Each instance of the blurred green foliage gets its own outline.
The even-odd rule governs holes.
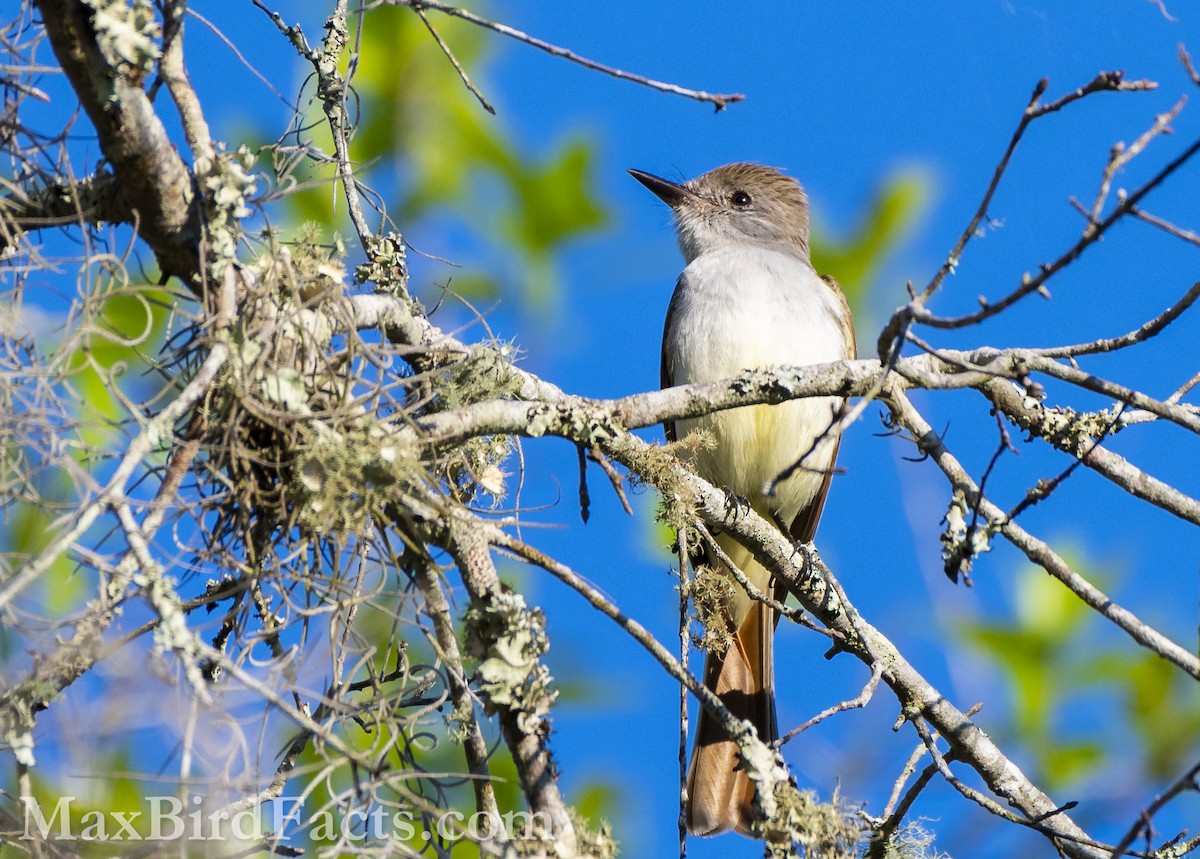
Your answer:
[[[36,803],[42,821],[32,814],[27,817],[23,807],[12,807],[11,812],[34,832],[45,823],[56,834],[64,830],[77,836],[89,831],[91,840],[81,838],[71,841],[72,853],[82,859],[98,859],[111,856],[119,851],[119,847],[101,837],[114,838],[120,831],[119,814],[134,822],[132,828],[144,836],[150,834],[150,829],[143,823],[147,816],[146,788],[137,778],[126,775],[134,770],[128,750],[116,749],[107,752],[96,749],[95,754],[95,772],[108,774],[102,779],[91,780],[83,786],[76,784],[72,791],[64,792],[63,785],[52,778],[46,779],[39,768],[30,769],[30,795]],[[0,854],[8,856],[0,840]],[[23,855],[26,851],[13,849],[15,855]]]
[[[913,230],[922,215],[930,197],[931,179],[924,170],[910,168],[896,170],[881,182],[851,235],[843,238],[834,237],[821,228],[820,222],[814,225],[811,256],[817,272],[833,275],[842,287],[856,317],[860,319],[870,314],[867,305],[868,292],[882,267]]]
[[[1007,579],[1013,613],[1008,621],[968,625],[962,630],[966,640],[1000,670],[1008,686],[1010,715],[1005,728],[993,728],[999,739],[1023,746],[1040,771],[1030,774],[1052,788],[1070,786],[1114,766],[1126,768],[1136,761],[1143,765],[1142,773],[1125,770],[1125,780],[1175,778],[1200,739],[1200,703],[1195,699],[1193,682],[1169,663],[1144,649],[1132,647],[1126,637],[1043,570],[1026,566]],[[1112,588],[1120,578],[1118,570],[1097,568],[1082,557],[1068,557],[1069,563],[1102,588]],[[1098,698],[1116,699],[1118,711],[1124,718],[1098,724],[1088,716]],[[1136,741],[1143,749],[1135,753],[1131,747]]]
[[[360,121],[352,140],[352,155],[359,167],[358,175],[372,190],[418,251],[423,250],[424,238],[439,229],[437,216],[449,216],[469,230],[471,241],[487,249],[488,266],[469,267],[453,276],[452,289],[467,298],[516,297],[534,308],[545,307],[555,297],[559,278],[555,258],[567,242],[604,226],[608,213],[591,188],[595,145],[580,136],[560,141],[547,152],[527,153],[507,134],[502,119],[488,113],[466,87],[421,20],[409,8],[384,8],[372,11],[364,21],[361,52],[353,81],[354,109]],[[473,25],[429,12],[430,21],[478,86],[486,92],[487,55],[498,42]],[[345,229],[329,185],[306,183],[304,189],[286,198],[294,221],[317,221],[332,229]],[[328,131],[314,115],[312,137],[329,152]],[[418,294],[429,285],[413,283]]]
[[[22,408],[45,417],[44,432],[64,435],[70,443],[52,445],[41,435],[13,441],[25,447],[13,467],[21,469],[30,489],[27,499],[10,507],[6,527],[0,531],[0,549],[20,557],[36,557],[56,534],[53,524],[64,511],[75,509],[81,499],[93,493],[96,487],[75,485],[81,472],[103,477],[113,458],[124,452],[127,435],[138,431],[129,412],[129,403],[144,403],[158,391],[159,380],[152,378],[153,360],[146,352],[164,340],[170,296],[157,286],[127,282],[127,272],[102,256],[89,293],[76,301],[66,338],[56,343],[51,331],[38,332],[36,343],[40,364],[31,364],[26,377],[20,380]],[[38,584],[39,609],[53,617],[64,617],[81,605],[94,585],[90,576],[77,574],[75,559],[63,554],[52,564]]]

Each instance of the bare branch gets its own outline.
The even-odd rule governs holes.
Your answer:
[[[200,212],[193,199],[190,174],[135,76],[136,71],[111,62],[100,47],[90,7],[78,0],[37,0],[53,50],[97,132],[102,150],[119,182],[119,191],[127,210],[138,213],[141,236],[149,243],[165,273],[177,276],[191,286],[202,268],[199,252]]]
[[[1098,339],[1090,342],[1071,346],[1052,347],[1036,350],[1048,357],[1062,357],[1109,352],[1129,347],[1145,341],[1157,335],[1186,311],[1200,296],[1200,281],[1196,281],[1181,298],[1153,319],[1148,321],[1138,328],[1119,337]]]
[[[1194,231],[1181,228],[1159,217],[1139,209],[1135,208],[1130,211],[1134,216],[1165,231],[1166,232],[1192,244],[1200,245],[1200,235]]]
[[[576,850],[577,839],[574,826],[558,786],[556,769],[548,747],[549,724],[545,716],[553,699],[543,685],[549,678],[547,673],[544,680],[533,678],[518,695],[505,689],[503,696],[492,692],[486,698],[499,714],[500,726],[520,777],[522,789],[533,811],[546,813],[552,823],[552,834],[562,853],[572,855]],[[536,624],[521,600],[505,593],[490,556],[488,542],[477,526],[452,520],[450,524],[447,545],[480,618],[474,622],[472,634],[480,638],[483,656],[495,658],[494,649],[502,637],[512,636],[514,626]],[[533,654],[530,678],[538,669],[537,654]],[[536,640],[538,632],[522,632]],[[519,620],[507,620],[513,614],[524,617]]]
[[[839,702],[827,708],[796,727],[790,730],[775,742],[776,747],[781,747],[805,731],[838,713],[853,709],[860,709],[866,706],[872,699],[883,673],[883,666],[881,662],[875,661],[871,666],[871,673],[867,682],[854,698]]]
[[[1126,854],[1129,848],[1138,837],[1144,833],[1149,838],[1153,817],[1175,798],[1185,792],[1200,792],[1200,762],[1192,767],[1142,811],[1137,822],[1133,825],[1122,839],[1111,851],[1110,859],[1118,859]],[[1165,845],[1154,855],[1167,855],[1164,851],[1170,845]],[[1200,840],[1191,842],[1192,849],[1200,844]],[[1184,856],[1185,852],[1175,852],[1174,856]]]
[[[1200,73],[1197,72],[1192,62],[1191,57],[1184,44],[1180,43],[1178,46],[1178,56],[1188,76],[1195,85],[1200,86]]]
[[[956,329],[967,327],[991,318],[1029,295],[1042,289],[1053,276],[1073,262],[1086,250],[1094,244],[1117,222],[1132,211],[1141,200],[1187,162],[1200,150],[1200,139],[1197,139],[1149,180],[1134,191],[1121,199],[1108,216],[1088,228],[1075,244],[1051,263],[1042,265],[1036,275],[1026,275],[1018,287],[998,300],[989,302],[976,312],[955,317],[937,317],[922,309],[916,312],[917,321],[935,328]]]
[[[1088,605],[1122,629],[1136,642],[1168,660],[1196,679],[1200,679],[1200,658],[1168,638],[1122,607],[1075,571],[1045,543],[1035,538],[1006,517],[1000,509],[979,494],[978,487],[920,413],[912,405],[903,392],[896,388],[889,392],[888,401],[893,405],[896,420],[911,432],[919,447],[928,453],[950,480],[987,519],[989,529],[1001,534],[1026,555],[1029,559],[1059,580]]]
[[[1092,81],[1048,104],[1036,105],[1033,110],[1034,118],[1058,111],[1072,103],[1089,95],[1099,92],[1122,91],[1148,91],[1156,89],[1158,84],[1152,81],[1144,79],[1129,81],[1124,80],[1124,74],[1120,71],[1106,71],[1098,74]]]
[[[189,80],[183,56],[183,27],[187,6],[185,0],[171,0],[164,4],[163,44],[160,71],[180,115],[185,135],[195,160],[205,159],[211,163],[216,157],[209,129],[201,108],[199,100]]]
[[[980,204],[953,248],[933,278],[917,298],[919,304],[925,304],[937,290],[948,275],[955,270],[970,239],[976,235],[987,214],[992,199],[1007,168],[1012,156],[1030,123],[1043,116],[1060,110],[1073,102],[1097,92],[1112,91],[1142,91],[1155,88],[1156,84],[1148,81],[1124,81],[1122,72],[1112,71],[1099,73],[1092,81],[1048,104],[1042,104],[1040,100],[1048,86],[1048,79],[1038,81],[1005,151],[995,169]]]
[[[337,66],[348,41],[346,22],[347,12],[347,0],[338,0],[334,12],[327,21],[325,41],[313,60],[318,78],[317,91],[329,124],[335,148],[337,169],[348,208],[348,212],[363,248],[370,249],[375,232],[367,225],[349,152],[350,127],[346,107],[348,80],[342,77]],[[351,74],[355,66],[352,62],[350,69]]]
[[[1114,145],[1102,174],[1101,182],[1089,214],[1089,230],[1093,229],[1099,219],[1108,197],[1115,174],[1141,153],[1154,137],[1170,132],[1170,123],[1176,118],[1187,102],[1187,97],[1183,95],[1170,110],[1156,116],[1154,124],[1128,147],[1119,142]]]
[[[441,585],[439,571],[430,563],[417,563],[413,572],[418,587],[424,598],[424,609],[431,617],[441,658],[445,664],[445,671],[456,718],[465,734],[463,743],[477,810],[484,813],[487,821],[500,820],[499,811],[488,765],[488,751],[464,674],[463,661],[450,609]],[[502,830],[488,835],[502,842],[507,838]]]

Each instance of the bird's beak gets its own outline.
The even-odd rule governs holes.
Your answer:
[[[636,179],[669,206],[673,209],[695,198],[695,194],[685,186],[637,169],[629,169],[628,173]]]

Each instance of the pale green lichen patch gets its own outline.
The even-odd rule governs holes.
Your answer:
[[[821,802],[813,792],[799,790],[790,776],[779,752],[755,736],[748,723],[742,723],[743,729],[733,736],[739,748],[741,763],[754,787],[756,818],[753,829],[764,841],[764,855],[781,859],[798,859],[802,857],[821,857],[825,859],[855,859],[859,854],[859,846],[866,832],[864,822],[857,810],[845,807],[837,795],[828,803]]]
[[[761,830],[769,855],[781,857],[820,857],[824,859],[856,859],[859,855],[859,845],[865,834],[864,822],[854,809],[844,807],[837,796],[830,803],[821,802],[813,791],[801,791],[789,780],[775,780],[770,803],[763,803],[764,810],[769,807],[771,814],[762,825]]]
[[[1101,439],[1114,434],[1122,428],[1119,410],[1115,408],[1105,409],[1093,412],[1078,412],[1068,407],[1047,407],[1032,397],[1024,397],[1025,413],[1010,417],[1023,429],[1035,432],[1061,449],[1068,451],[1081,459]]]
[[[235,261],[242,236],[241,220],[252,213],[247,199],[256,191],[256,177],[251,171],[257,157],[243,144],[233,153],[222,151],[219,146],[211,160],[206,154],[198,158],[194,169],[206,200],[206,235],[214,272],[220,276],[227,265]]]
[[[84,4],[93,9],[93,24],[100,49],[110,63],[127,71],[137,71],[139,77],[145,77],[153,70],[154,64],[161,55],[157,40],[161,37],[161,29],[155,16],[153,4],[147,0],[83,0]]]
[[[295,522],[312,535],[340,537],[362,534],[387,517],[391,506],[403,504],[404,493],[426,477],[416,444],[363,428],[334,433],[320,424],[314,424],[302,436],[295,464],[292,494]]]
[[[397,233],[389,231],[380,238],[372,239],[367,248],[368,261],[355,269],[355,279],[357,283],[374,283],[378,291],[400,296],[406,296],[408,276],[405,245],[402,237]]]
[[[940,538],[943,545],[942,554],[945,571],[956,582],[959,576],[968,576],[975,558],[980,554],[990,550],[990,534],[987,522],[981,517],[976,517],[967,502],[965,495],[961,489],[956,489],[953,494],[944,519],[946,526]]]
[[[515,713],[521,731],[532,736],[542,734],[544,719],[557,697],[557,691],[551,688],[552,677],[540,658],[550,647],[540,610],[528,608],[521,593],[498,591],[491,594],[487,602],[475,602],[466,612],[467,641],[468,653],[477,660],[476,683],[489,709],[503,708]]]

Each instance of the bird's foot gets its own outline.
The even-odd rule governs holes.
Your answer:
[[[812,559],[808,544],[798,540],[792,532],[790,526],[782,520],[777,511],[771,511],[770,515],[773,522],[783,535],[787,538],[793,549],[793,556],[797,555],[803,560],[802,569],[806,573],[811,569]]]
[[[725,517],[728,519],[735,519],[744,512],[750,509],[750,503],[747,497],[738,494],[734,492],[727,486],[723,486]]]

